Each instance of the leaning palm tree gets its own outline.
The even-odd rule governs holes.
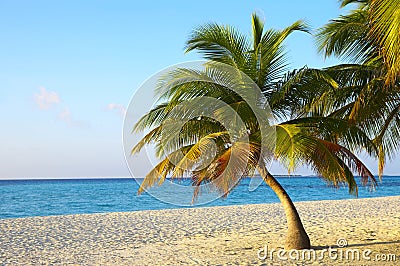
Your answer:
[[[158,86],[159,104],[141,118],[136,124],[134,130],[138,132],[147,130],[146,135],[132,148],[132,153],[137,153],[147,144],[154,143],[160,162],[146,176],[139,189],[139,193],[152,186],[157,182],[162,183],[168,177],[190,176],[194,189],[194,200],[204,185],[217,189],[223,196],[227,196],[243,177],[252,176],[257,170],[265,183],[272,188],[282,203],[286,215],[288,228],[285,249],[310,249],[310,241],[294,204],[285,190],[268,170],[268,162],[274,159],[278,160],[292,172],[299,165],[308,164],[324,179],[335,186],[347,184],[351,193],[357,194],[357,185],[353,173],[357,172],[362,178],[362,184],[375,184],[374,176],[351,150],[363,147],[371,154],[375,152],[375,146],[360,128],[342,119],[318,116],[308,117],[293,116],[292,108],[284,103],[290,102],[285,93],[281,93],[290,82],[284,82],[286,72],[285,55],[282,44],[288,35],[295,31],[307,31],[305,25],[299,21],[281,31],[264,29],[264,25],[257,15],[252,15],[252,35],[250,39],[233,28],[216,24],[207,24],[196,29],[187,42],[187,51],[198,50],[207,61],[203,69],[179,68],[170,72],[160,80]],[[335,81],[326,77],[325,82],[335,86]],[[273,107],[270,116],[268,103]]]

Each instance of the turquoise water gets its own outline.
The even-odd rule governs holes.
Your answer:
[[[256,178],[252,181],[245,179],[232,191],[226,199],[216,198],[216,193],[202,193],[196,205],[191,206],[192,190],[187,181],[180,183],[182,189],[172,186],[165,186],[151,190],[150,193],[157,196],[157,198],[146,192],[140,195],[136,195],[139,185],[134,179],[85,179],[63,180],[0,180],[0,219],[22,217],[90,213],[96,213],[162,209],[188,207],[234,205],[278,202],[277,198],[271,189],[262,183],[258,186],[260,180]],[[324,200],[333,199],[348,199],[356,197],[348,194],[348,190],[345,186],[337,189],[328,186],[320,179],[316,177],[292,177],[288,178],[277,178],[294,201]],[[400,177],[385,176],[374,192],[367,187],[359,187],[359,198],[378,197],[400,195]],[[250,182],[254,182],[253,186],[249,186]]]

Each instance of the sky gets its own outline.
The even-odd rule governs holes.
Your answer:
[[[340,9],[337,0],[282,1],[203,1],[194,3],[185,1],[111,1],[97,0],[89,1],[0,0],[0,120],[1,124],[0,179],[38,178],[99,177],[124,177],[130,175],[125,162],[122,141],[122,132],[124,112],[135,92],[145,80],[162,69],[174,64],[201,59],[196,53],[184,54],[184,44],[193,28],[205,23],[214,22],[231,25],[246,33],[250,33],[250,15],[255,11],[263,17],[267,28],[281,29],[300,19],[304,19],[312,28],[316,29],[345,11]],[[304,33],[294,33],[286,42],[290,67],[295,69],[306,65],[310,67],[322,67],[340,63],[337,59],[324,59],[316,50],[312,36]],[[391,163],[386,170],[385,174],[397,174],[395,167]],[[284,170],[276,166],[275,174],[285,174]],[[375,162],[367,160],[371,169],[375,171]],[[308,174],[307,169],[299,169],[298,174]]]

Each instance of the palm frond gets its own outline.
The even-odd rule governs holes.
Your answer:
[[[341,0],[341,6],[342,8],[350,4],[356,3],[364,5],[368,4],[371,1],[369,0]]]
[[[252,16],[252,27],[253,45],[253,50],[256,51],[260,42],[261,41],[264,29],[264,23],[256,13],[253,13]]]
[[[143,131],[147,128],[150,128],[155,126],[159,126],[162,122],[166,115],[167,114],[166,109],[169,104],[170,103],[164,103],[158,105],[154,108],[144,115],[136,122],[132,131],[132,133],[135,133]]]
[[[394,84],[400,75],[400,49],[399,51],[400,43],[400,0],[372,0],[370,6],[370,19],[372,22],[372,26],[370,32],[371,38],[377,39],[381,48],[385,63],[388,68],[388,73],[386,79],[386,84]]]
[[[350,151],[344,147],[338,144],[330,142],[320,139],[320,143],[324,145],[328,150],[337,156],[353,171],[359,174],[361,178],[361,184],[364,185],[370,184],[373,189],[377,184],[376,180],[374,176],[361,160],[357,158],[357,156]],[[346,181],[348,180],[348,176],[345,176]],[[351,188],[350,187],[351,191],[357,192]]]
[[[186,52],[196,50],[203,54],[204,58],[211,60],[216,61],[240,68],[243,67],[246,61],[246,52],[250,50],[250,45],[246,37],[230,26],[224,26],[213,23],[209,23],[195,29],[186,44]]]
[[[291,124],[309,131],[309,134],[328,141],[341,144],[356,153],[358,152],[365,151],[372,156],[376,156],[378,152],[377,148],[374,143],[364,131],[361,127],[354,123],[350,123],[346,120],[332,117],[304,117],[286,121],[282,124]]]
[[[287,70],[286,57],[285,53],[283,49],[283,43],[287,38],[291,34],[296,31],[308,32],[310,28],[302,21],[300,20],[295,22],[288,27],[280,31],[274,30],[270,30],[266,31],[262,37],[261,41],[257,50],[256,58],[259,59],[256,67],[258,74],[257,78],[255,81],[259,87],[264,89],[270,87],[270,82],[276,82]]]
[[[209,165],[208,167],[193,172],[191,176],[193,186],[195,186],[195,192],[193,198],[194,201],[199,193],[202,185],[206,184],[209,188],[214,189],[220,193],[225,198],[233,188],[239,183],[240,179],[254,172],[254,170],[259,161],[260,157],[259,156],[261,151],[259,143],[245,142],[241,142],[239,141],[234,143],[229,147],[220,151],[213,161]]]
[[[354,62],[361,63],[372,60],[378,56],[376,53],[376,47],[373,41],[368,37],[369,27],[369,19],[367,10],[357,9],[345,16],[339,16],[339,18],[331,21],[317,31],[316,38],[319,52],[323,53],[326,58],[332,55],[345,59],[349,59]]]
[[[350,151],[344,147],[336,143],[328,141],[308,133],[307,129],[298,124],[281,124],[277,126],[277,143],[276,156],[285,166],[289,171],[293,171],[298,165],[308,164],[328,182],[332,184],[336,187],[343,183],[349,185],[349,193],[357,193],[356,183],[353,175],[351,171],[358,173],[362,179],[362,185],[369,183],[372,187],[376,185],[376,181],[374,176],[362,162]]]
[[[158,181],[159,185],[163,183],[169,173],[173,170],[174,166],[174,164],[170,162],[169,158],[167,157],[157,164],[145,177],[139,188],[138,193],[139,194],[143,193],[146,189],[151,187]]]
[[[162,127],[160,126],[157,127],[153,129],[148,133],[133,147],[131,151],[131,155],[136,154],[134,153],[139,153],[145,145],[156,142],[159,139]]]

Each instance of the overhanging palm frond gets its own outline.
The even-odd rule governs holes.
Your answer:
[[[319,52],[321,52],[327,57],[334,55],[340,58],[349,59],[354,62],[360,63],[364,63],[368,61],[372,61],[378,56],[376,53],[376,47],[373,41],[368,38],[369,26],[369,20],[368,11],[363,9],[357,9],[352,11],[349,15],[341,16],[337,19],[332,20],[317,31],[316,38]]]
[[[143,148],[145,146],[152,143],[156,142],[160,137],[162,127],[160,126],[157,127],[153,129],[149,132],[132,148],[131,153],[132,154],[139,153]]]
[[[139,194],[143,193],[146,189],[151,187],[158,181],[159,185],[163,183],[167,176],[174,168],[174,164],[170,161],[169,157],[167,157],[157,164],[145,177],[139,188],[138,193]]]
[[[400,103],[394,107],[385,119],[383,124],[380,128],[380,132],[377,135],[373,141],[378,147],[378,172],[380,178],[383,174],[383,170],[386,163],[387,157],[389,160],[393,158],[400,147],[399,138],[400,140]]]
[[[388,69],[388,73],[386,79],[386,84],[394,84],[400,75],[400,33],[400,0],[372,0],[370,4],[370,21],[372,21],[372,26],[370,31],[370,35],[379,42],[381,48],[385,63]]]
[[[341,16],[337,19],[332,21],[319,30],[317,37],[320,51],[324,52],[325,56],[335,55],[344,58],[348,58],[358,63],[367,64],[379,64],[385,71],[384,76],[386,86],[394,85],[399,80],[400,70],[400,66],[399,62],[400,56],[400,37],[398,33],[400,30],[400,0],[346,0],[342,2],[342,7],[352,3],[359,3],[358,7],[346,16]]]
[[[281,124],[277,126],[277,143],[276,156],[285,166],[289,171],[293,171],[296,167],[305,163],[309,165],[327,181],[336,187],[343,183],[349,185],[349,192],[357,195],[357,186],[352,171],[359,174],[362,179],[362,185],[369,183],[372,187],[376,185],[376,181],[373,175],[368,169],[354,154],[344,147],[336,143],[325,140],[309,132],[306,126],[299,124]]]
[[[177,123],[173,121],[166,121],[163,127],[157,142],[155,144],[156,156],[160,158],[176,150],[180,149],[180,147],[187,145],[194,145],[203,138],[207,136],[216,132],[225,132],[226,128],[222,124],[217,121],[213,119],[207,118],[194,118],[188,121],[183,124],[179,122]],[[229,137],[228,139],[224,139],[225,141],[229,141]]]
[[[340,158],[341,161],[344,162],[347,167],[361,176],[361,184],[364,185],[370,184],[371,188],[374,188],[377,184],[376,180],[374,176],[364,164],[361,160],[360,160],[350,151],[344,147],[338,144],[330,142],[320,139],[319,141],[331,152]],[[349,187],[351,193],[352,192],[357,193],[354,187]],[[345,174],[344,178],[347,182],[349,177]]]
[[[193,198],[194,201],[199,193],[202,185],[207,185],[208,188],[217,190],[225,198],[233,188],[239,183],[240,179],[253,173],[259,161],[261,151],[259,143],[247,142],[242,142],[238,141],[225,149],[222,149],[219,154],[216,155],[214,160],[209,165],[207,168],[201,169],[193,172],[191,176],[193,185],[195,186],[195,192]]]
[[[365,151],[372,156],[376,156],[378,152],[374,143],[359,125],[353,123],[349,123],[347,120],[331,117],[319,117],[315,116],[313,117],[304,117],[291,120],[285,122],[282,124],[290,124],[298,126],[296,127],[301,127],[309,131],[309,134],[334,143],[338,143],[349,148],[353,152],[358,152]]]
[[[133,128],[132,133],[135,133],[143,131],[147,128],[150,128],[155,127],[160,125],[164,119],[167,113],[166,109],[169,104],[170,103],[164,103],[158,105],[140,118],[135,124]]]
[[[311,69],[307,67],[303,67],[303,68],[289,72],[278,82],[275,90],[270,95],[270,104],[273,111],[281,111],[281,113],[286,113],[290,117],[297,117],[305,115],[307,113],[319,114],[320,115],[324,113],[323,111],[329,106],[328,102],[324,102],[325,107],[321,109],[318,103],[324,96],[324,94],[334,93],[338,87],[337,83],[326,70]]]

